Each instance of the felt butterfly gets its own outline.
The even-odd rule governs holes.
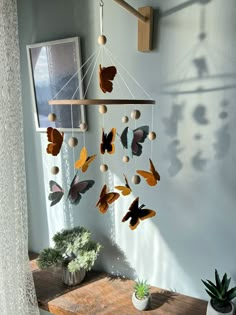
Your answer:
[[[124,148],[128,149],[129,155],[131,157],[133,157],[133,155],[140,156],[142,153],[142,145],[139,143],[143,143],[145,140],[149,132],[149,126],[142,126],[138,128],[137,128],[134,130],[133,130],[128,127],[125,128],[122,133],[120,137],[121,142]]]
[[[111,82],[114,78],[117,72],[116,68],[113,66],[105,67],[101,67],[103,66],[99,65],[99,81],[100,87],[103,92],[103,93],[110,92],[113,90],[113,83]]]
[[[109,205],[116,201],[119,198],[120,194],[115,192],[107,192],[107,185],[104,185],[100,194],[100,197],[96,205],[96,207],[99,207],[100,212],[104,214],[105,213],[107,212]]]
[[[102,129],[102,141],[100,145],[100,150],[101,154],[104,154],[106,150],[109,154],[113,154],[115,151],[115,146],[113,142],[115,141],[116,129],[114,128],[113,127],[109,133],[109,134],[104,133],[104,129]]]
[[[146,179],[147,184],[151,186],[155,186],[160,179],[160,175],[159,174],[156,170],[153,164],[151,159],[149,159],[150,163],[150,172],[149,172],[142,170],[137,170],[136,172],[140,175]]]
[[[87,180],[79,182],[79,179],[78,172],[77,172],[74,177],[71,183],[69,192],[67,198],[72,203],[70,204],[76,205],[79,203],[82,197],[81,193],[82,194],[84,194],[86,192],[94,185],[95,181],[91,180]]]
[[[50,206],[53,206],[57,204],[61,199],[64,194],[64,192],[61,186],[56,183],[56,182],[52,180],[50,181],[49,182],[50,190],[51,192],[49,193],[48,200],[52,201],[51,202]]]
[[[76,169],[80,169],[81,167],[82,172],[86,172],[89,166],[96,157],[96,155],[90,156],[88,156],[86,147],[84,147],[81,149],[80,156],[79,160],[76,161],[74,166],[75,166]]]
[[[52,154],[53,156],[57,156],[60,151],[62,145],[64,134],[65,133],[60,133],[57,129],[50,127],[47,128],[47,133],[48,141],[50,142],[47,147],[47,152],[48,154]]]
[[[131,230],[137,229],[136,228],[140,222],[140,220],[144,220],[148,218],[152,217],[156,215],[156,212],[152,210],[147,209],[143,209],[143,207],[146,205],[142,204],[143,205],[139,206],[139,197],[137,197],[132,203],[129,208],[129,210],[123,218],[122,221],[123,222],[128,221],[126,220],[130,219],[129,226]]]
[[[128,183],[127,177],[123,174],[125,179],[125,186],[115,186],[116,189],[120,190],[122,195],[125,196],[129,195],[131,192],[132,191]]]

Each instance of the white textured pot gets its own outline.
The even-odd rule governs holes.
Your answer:
[[[70,272],[67,267],[63,267],[62,270],[62,279],[63,283],[69,286],[74,286],[80,283],[84,280],[86,273],[86,272],[84,269],[80,269],[80,270],[73,273]]]
[[[206,315],[233,315],[234,313],[234,305],[235,304],[231,303],[232,307],[232,310],[230,312],[224,313],[216,311],[212,306],[211,301],[209,301],[207,307],[207,311]]]
[[[150,295],[144,299],[141,300],[136,297],[135,292],[134,292],[132,296],[132,302],[134,306],[137,310],[143,311],[147,309],[148,307],[149,309],[150,303]]]

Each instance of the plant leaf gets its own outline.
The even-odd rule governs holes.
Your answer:
[[[222,291],[223,283],[224,279],[222,282],[222,284],[220,279],[219,276],[218,272],[215,268],[215,273],[216,287]]]
[[[205,290],[212,299],[216,299],[215,295],[208,290],[206,288]]]
[[[202,281],[204,284],[210,291],[211,292],[215,295],[214,296],[220,299],[221,299],[221,295],[220,294],[215,286],[211,281],[207,280],[210,284],[209,285],[206,281],[202,280]]]
[[[236,287],[233,288],[227,292],[227,296],[229,301],[230,301],[236,297]]]

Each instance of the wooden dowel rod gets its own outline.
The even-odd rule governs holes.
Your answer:
[[[140,13],[130,5],[126,2],[123,0],[113,0],[127,10],[135,16],[140,20],[143,22],[146,22],[147,20],[147,18],[143,15]]]

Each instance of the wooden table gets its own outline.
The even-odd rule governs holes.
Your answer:
[[[86,277],[82,284],[72,288],[64,285],[61,280],[61,276],[59,272],[44,271],[39,270],[34,259],[31,264],[39,307],[56,315],[121,315],[142,314],[153,315],[151,314],[166,315],[206,315],[207,302],[202,300],[163,290],[153,287],[151,288],[152,298],[151,309],[144,312],[137,311],[133,306],[131,299],[134,283],[132,280],[112,277],[105,273],[92,271],[87,273]]]

